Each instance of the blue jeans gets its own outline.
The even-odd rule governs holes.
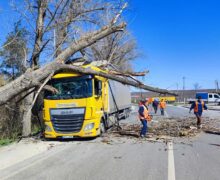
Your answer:
[[[164,108],[161,108],[161,115],[165,116],[164,115]]]
[[[141,120],[143,127],[142,127],[140,135],[144,135],[145,136],[147,132],[147,121],[145,120]]]

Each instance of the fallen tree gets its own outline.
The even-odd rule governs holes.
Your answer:
[[[114,18],[109,22],[103,24],[109,24],[97,30],[86,34],[77,32],[79,28],[74,29],[72,34],[68,31],[72,26],[77,25],[73,23],[84,20],[84,14],[87,13],[101,11],[105,9],[108,13],[108,4],[103,4],[101,3],[99,7],[91,1],[92,5],[91,7],[83,7],[85,1],[68,1],[66,2],[62,1],[57,2],[55,8],[50,9],[51,6],[47,0],[39,0],[35,1],[27,1],[28,3],[29,11],[32,12],[32,7],[37,7],[36,29],[34,29],[35,36],[33,51],[30,60],[30,68],[24,74],[0,88],[0,106],[24,99],[25,104],[23,115],[23,135],[26,136],[30,134],[31,130],[31,109],[36,99],[37,95],[33,98],[33,92],[39,93],[43,88],[56,93],[57,90],[51,86],[47,85],[47,81],[55,74],[63,70],[72,71],[83,74],[91,74],[100,76],[139,88],[164,94],[175,94],[163,89],[156,88],[145,85],[132,76],[143,76],[146,72],[141,72],[137,73],[133,72],[124,72],[113,68],[113,69],[104,68],[106,71],[97,72],[89,68],[83,68],[81,65],[67,64],[77,53],[83,55],[78,59],[86,59],[86,51],[90,51],[92,49],[98,49],[95,51],[99,51],[100,44],[96,43],[98,41],[106,38],[104,42],[105,46],[102,47],[104,54],[98,58],[107,60],[108,63],[116,65],[121,64],[125,64],[120,68],[124,70],[127,61],[135,57],[135,52],[133,54],[134,44],[127,43],[121,44],[120,41],[119,33],[125,29],[126,25],[124,22],[120,24],[117,22],[123,10],[127,6],[126,2],[117,14],[113,13]],[[54,43],[56,48],[50,54],[53,59],[53,61],[40,68],[40,55],[49,47],[51,46],[51,32],[55,30],[59,32]],[[94,18],[96,18],[96,24],[101,20],[97,16],[92,15],[87,21],[92,23]],[[88,60],[100,60],[93,54],[93,58]],[[42,62],[47,62],[47,59],[41,59]],[[27,61],[27,56],[25,53],[25,61]],[[125,63],[117,63],[122,60]],[[81,11],[79,11],[79,7],[82,7]],[[106,47],[110,48],[106,52]],[[80,17],[83,19],[78,19]]]
[[[116,26],[111,24],[95,32],[87,34],[76,42],[74,42],[67,48],[52,62],[39,69],[35,70],[30,69],[18,78],[15,80],[0,88],[0,105],[6,104],[10,100],[19,94],[28,90],[34,87],[38,87],[42,85],[42,83],[51,73],[55,73],[61,70],[68,70],[78,72],[78,73],[99,75],[106,78],[114,80],[136,87],[147,90],[164,94],[177,95],[168,91],[168,90],[156,88],[136,82],[135,81],[123,78],[116,75],[99,72],[94,71],[90,69],[86,69],[79,66],[76,66],[64,64],[67,59],[72,55],[82,49],[109,35],[110,34],[118,31],[122,31],[126,26],[123,22],[122,24]]]

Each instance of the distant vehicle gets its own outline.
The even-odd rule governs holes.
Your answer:
[[[204,102],[209,103],[218,103],[220,106],[220,95],[216,93],[215,93],[199,92],[197,93],[196,94],[196,99],[188,99],[188,102],[191,103],[192,103],[197,100],[199,96],[201,97]]]
[[[163,99],[168,102],[175,102],[176,101],[176,97],[174,96],[161,96],[159,97],[154,97],[151,99],[155,100],[153,99],[158,99],[160,101]]]

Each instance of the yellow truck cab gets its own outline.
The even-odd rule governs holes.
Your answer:
[[[114,81],[98,76],[82,74],[77,74],[73,72],[64,72],[56,74],[56,75],[47,83],[57,89],[58,93],[54,94],[48,91],[45,92],[44,99],[43,117],[45,126],[45,133],[44,131],[45,138],[62,138],[85,137],[95,137],[117,122],[117,118],[127,117],[129,114],[131,103],[130,91],[127,85],[124,85],[118,82]],[[89,67],[97,71],[101,71],[98,67]]]

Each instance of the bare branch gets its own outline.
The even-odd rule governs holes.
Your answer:
[[[31,111],[36,101],[39,94],[46,84],[52,77],[54,74],[54,72],[52,72],[44,81],[36,93],[36,94],[34,98],[30,107],[29,111]]]
[[[90,74],[99,76],[104,77],[108,79],[111,79],[120,82],[124,84],[131,85],[131,86],[140,88],[146,90],[163,94],[168,94],[177,96],[175,95],[177,94],[167,91],[169,90],[163,89],[161,89],[157,88],[142,84],[142,83],[140,84],[131,80],[127,79],[117,76],[105,73],[100,71],[100,72],[92,70],[91,68],[85,68],[77,66],[68,65],[64,64],[62,64],[58,67],[61,69],[66,70],[70,70],[80,74]]]
[[[16,40],[17,38],[18,33],[20,33],[20,31],[18,31],[10,42],[7,43],[0,47],[0,48],[4,48],[8,46]]]
[[[114,24],[117,22],[123,11],[126,7],[127,7],[128,3],[125,3],[121,9],[115,17],[115,19],[114,17],[111,23]]]
[[[39,64],[39,58],[41,50],[42,39],[44,34],[43,31],[44,33],[43,27],[44,29],[44,21],[46,10],[48,4],[47,0],[39,0],[38,3],[38,15],[36,27],[36,35],[34,47],[31,59],[32,61],[32,66],[33,68],[38,66]]]
[[[96,42],[96,41],[101,39],[106,36],[114,32],[121,31],[125,28],[126,24],[124,23],[121,24],[117,26],[115,26],[109,25],[104,27],[100,30],[93,33],[90,33],[86,35],[75,43],[75,42],[73,43],[60,54],[56,59],[57,62],[63,62],[75,52],[79,51],[79,50],[91,45]],[[80,46],[76,46],[76,44],[79,45],[80,43]]]
[[[51,18],[44,30],[45,33],[48,29],[48,28],[55,19],[55,17],[63,1],[64,0],[61,0],[58,4],[53,14],[52,12],[51,12],[49,8],[47,8],[47,9],[51,16]]]
[[[110,70],[109,73],[111,74],[123,76],[129,77],[132,76],[145,76],[147,72],[148,73],[150,71],[136,72],[127,72],[127,73],[116,71]]]

